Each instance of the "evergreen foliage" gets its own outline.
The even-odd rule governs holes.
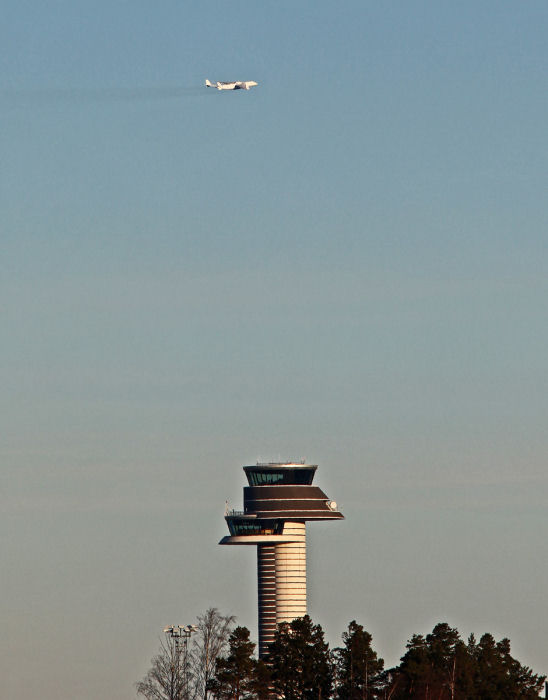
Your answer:
[[[537,700],[546,679],[512,658],[510,643],[506,638],[498,642],[489,634],[483,634],[478,643],[472,634],[465,643],[456,629],[439,622],[427,636],[415,633],[407,643],[406,651],[398,666],[384,671],[384,662],[373,648],[371,635],[353,619],[342,636],[342,645],[330,653],[322,628],[307,616],[280,624],[265,661],[254,659],[255,646],[246,627],[237,627],[230,633],[232,618],[220,615],[216,609],[210,609],[199,620],[199,635],[188,654],[182,654],[169,641],[161,644],[160,654],[153,659],[152,668],[137,686],[137,692],[149,700],[205,700],[209,697],[218,700],[362,700]]]
[[[334,650],[333,654],[336,678],[336,700],[369,700],[377,697],[381,687],[384,662],[371,647],[372,637],[363,627],[354,620],[349,624],[347,631],[343,633],[343,646]]]
[[[266,660],[271,670],[272,678],[272,688],[277,696],[286,700],[326,700],[332,697],[333,671],[328,645],[324,640],[324,634],[320,625],[314,625],[308,615],[290,622],[280,624]]]
[[[229,654],[225,657],[216,658],[214,676],[208,684],[208,689],[217,700],[267,700],[269,695],[270,675],[268,669],[263,662],[254,659],[253,654],[256,645],[250,641],[250,634],[248,629],[244,627],[237,627],[232,633],[229,639]]]
[[[537,699],[546,678],[534,674],[529,668],[523,666],[510,655],[510,640],[504,639],[497,643],[490,634],[483,634],[478,645],[473,635],[468,638],[468,645],[461,640],[457,630],[444,623],[439,623],[425,639],[422,635],[414,635],[408,643],[406,654],[402,657],[400,665],[386,674],[386,697],[392,700],[431,700],[500,700]]]

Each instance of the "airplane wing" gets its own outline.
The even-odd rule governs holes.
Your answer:
[[[257,82],[253,81],[240,81],[236,83],[235,84],[235,88],[233,89],[243,89],[248,90],[252,87],[257,85]]]

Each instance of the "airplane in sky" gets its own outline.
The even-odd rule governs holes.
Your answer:
[[[248,90],[252,87],[257,85],[258,83],[254,81],[245,81],[223,82],[217,81],[216,83],[212,83],[206,78],[205,83],[205,87],[211,87],[216,88],[219,90],[234,90],[243,89]]]

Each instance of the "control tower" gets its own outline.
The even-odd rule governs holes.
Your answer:
[[[277,624],[290,621],[307,614],[306,595],[306,521],[339,520],[344,518],[334,501],[330,500],[320,488],[311,484],[318,465],[290,462],[277,462],[243,466],[249,485],[244,488],[244,511],[227,510],[225,516],[230,534],[222,539],[219,544],[226,545],[255,545],[257,549],[259,656],[263,657],[268,652],[268,646],[274,639]]]

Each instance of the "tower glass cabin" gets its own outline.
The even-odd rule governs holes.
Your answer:
[[[255,545],[257,549],[259,653],[263,658],[274,638],[277,624],[306,615],[306,521],[321,520],[339,520],[344,518],[334,501],[330,500],[320,488],[312,484],[318,465],[289,462],[276,462],[244,467],[249,486],[244,487],[244,511],[228,511],[225,516],[230,534],[222,539],[219,544],[226,545]]]

